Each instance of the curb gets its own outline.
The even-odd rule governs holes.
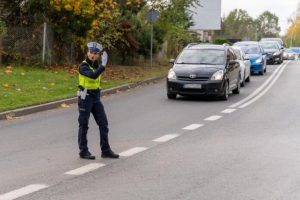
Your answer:
[[[8,118],[9,117],[18,117],[30,114],[47,110],[54,109],[62,106],[60,105],[63,104],[72,104],[77,103],[77,97],[71,97],[73,98],[64,99],[56,101],[38,105],[31,106],[23,108],[8,111],[2,112],[0,112],[0,120],[3,120]],[[141,85],[145,85],[150,83],[154,83],[161,80],[165,78],[165,76],[160,76],[162,77],[158,77],[149,79],[143,81],[139,81],[134,83],[124,85],[108,89],[102,91],[102,95],[107,95],[114,94],[120,91],[124,91]]]

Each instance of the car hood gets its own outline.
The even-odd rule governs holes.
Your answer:
[[[190,74],[194,74],[198,76],[209,75],[211,75],[217,71],[220,70],[224,69],[224,66],[220,65],[204,65],[186,64],[176,64],[173,68],[177,76],[189,76]]]
[[[255,62],[257,59],[263,57],[259,54],[247,54],[247,56],[248,56],[251,63]]]
[[[274,53],[280,51],[277,49],[265,49],[264,51],[267,53]]]

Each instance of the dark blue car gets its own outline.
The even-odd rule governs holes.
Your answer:
[[[250,41],[241,41],[243,42],[238,42],[234,44],[234,46],[238,46],[242,48],[242,49],[249,58],[251,65],[250,69],[252,74],[255,73],[262,75],[266,72],[267,67],[267,59],[266,54],[261,46],[258,42]]]

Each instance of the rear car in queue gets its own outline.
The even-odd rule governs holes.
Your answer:
[[[220,99],[227,100],[231,91],[235,94],[239,94],[240,90],[240,66],[236,56],[232,47],[225,45],[197,44],[189,44],[184,48],[175,61],[172,58],[170,61],[173,65],[168,74],[167,81],[167,97],[170,99],[175,99],[179,95],[185,96],[194,95],[211,95],[220,97]]]

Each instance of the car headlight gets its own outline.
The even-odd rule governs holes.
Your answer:
[[[289,55],[285,52],[284,51],[283,56],[287,56]]]
[[[223,78],[224,73],[223,70],[220,70],[216,72],[212,75],[211,80],[222,80]]]
[[[176,74],[173,69],[170,69],[168,75],[168,79],[170,79],[175,80],[176,78]]]
[[[256,63],[261,63],[262,62],[262,58],[258,58],[255,62]]]
[[[276,56],[280,54],[280,52],[277,52],[273,53],[274,56]]]

